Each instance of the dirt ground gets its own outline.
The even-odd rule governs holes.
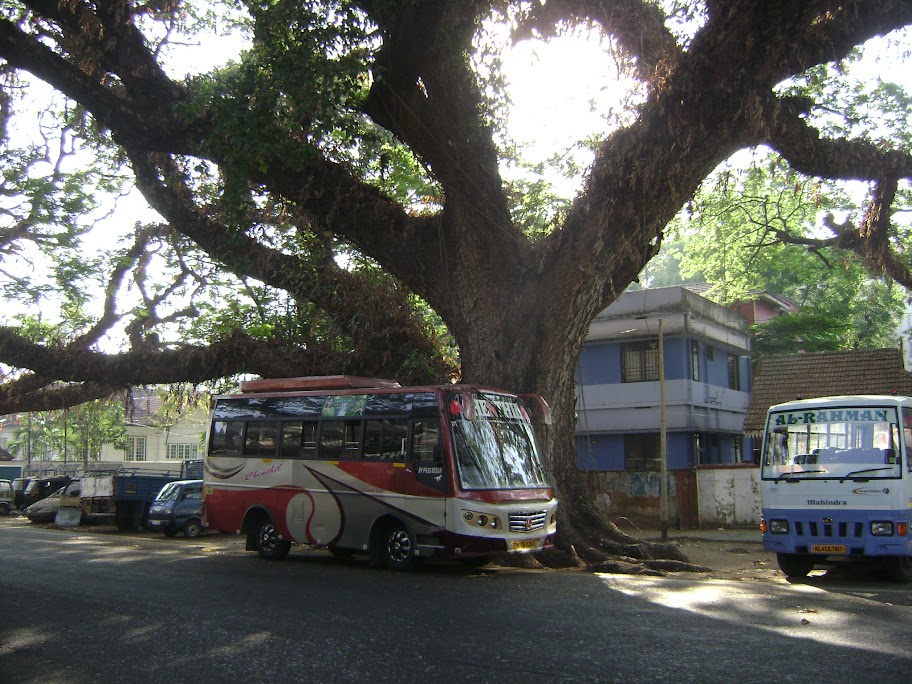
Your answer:
[[[706,578],[738,580],[744,581],[784,579],[784,575],[779,571],[774,553],[764,550],[760,542],[748,542],[736,540],[709,540],[692,537],[681,537],[670,540],[684,552],[692,563],[709,568],[709,572],[700,574]]]

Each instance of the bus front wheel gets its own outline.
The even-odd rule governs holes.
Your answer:
[[[417,555],[415,542],[413,537],[402,523],[393,523],[386,527],[382,536],[379,551],[382,562],[388,569],[407,572],[414,570],[419,566],[422,559]]]
[[[814,566],[814,561],[813,557],[807,555],[797,554],[777,553],[777,562],[781,571],[789,578],[801,578],[807,576]]]
[[[907,556],[886,557],[885,564],[887,574],[892,581],[900,583],[907,583],[912,582],[912,557]]]
[[[288,555],[291,545],[289,541],[280,539],[277,529],[273,523],[268,521],[261,524],[257,532],[256,543],[256,547],[260,557],[266,560],[282,560]]]

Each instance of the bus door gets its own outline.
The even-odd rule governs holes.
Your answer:
[[[446,497],[449,493],[449,479],[444,456],[440,419],[428,417],[409,419],[407,442],[402,462],[393,464],[393,490],[400,496],[396,506],[406,512],[418,534],[445,527]]]

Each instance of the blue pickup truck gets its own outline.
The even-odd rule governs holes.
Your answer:
[[[203,480],[183,480],[169,483],[163,487],[151,505],[148,516],[148,524],[152,527],[160,527],[166,536],[173,537],[182,531],[185,537],[190,538],[197,537],[203,531],[201,510],[203,498]]]
[[[115,523],[120,530],[134,529],[138,526],[147,528],[152,503],[164,486],[173,482],[202,477],[202,460],[180,462],[176,467],[160,470],[123,466],[115,471],[106,474],[96,473],[81,478],[82,484],[81,502],[84,512],[91,515],[113,515]]]

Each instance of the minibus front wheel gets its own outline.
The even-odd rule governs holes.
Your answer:
[[[811,555],[799,554],[777,553],[777,562],[781,571],[789,578],[802,578],[807,576],[814,566],[814,559]]]
[[[885,566],[888,577],[894,582],[903,583],[907,583],[912,582],[912,557],[908,556],[892,556],[885,559]]]

